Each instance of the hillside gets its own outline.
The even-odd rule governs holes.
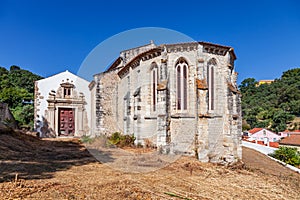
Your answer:
[[[42,79],[42,77],[31,72],[27,70],[21,69],[20,67],[13,65],[8,71],[5,67],[0,67],[0,102],[7,103],[11,111],[19,126],[25,125],[26,126],[33,127],[33,120],[34,110],[33,106],[34,94],[34,82],[37,80]]]
[[[300,68],[296,68],[287,71],[283,73],[281,77],[270,84],[263,84],[258,86],[258,82],[253,78],[248,78],[241,82],[239,88],[242,94],[242,108],[244,123],[243,129],[248,129],[256,127],[268,128],[276,132],[284,131],[287,128],[292,129],[290,130],[300,129],[300,123],[292,120],[296,117],[300,117]]]
[[[13,133],[9,132],[0,132],[0,199],[12,199],[16,198],[33,199],[180,199],[179,197],[187,199],[300,199],[300,175],[285,168],[261,154],[246,148],[242,149],[245,165],[240,164],[230,167],[226,167],[208,163],[202,163],[191,157],[182,157],[175,162],[161,169],[146,173],[127,173],[115,170],[91,157],[83,144],[74,139],[70,140],[62,139],[42,140],[20,133]]]

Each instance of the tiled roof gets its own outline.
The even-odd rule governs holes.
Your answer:
[[[300,146],[300,135],[298,134],[291,134],[291,135],[282,139],[279,143],[282,144],[291,145]]]
[[[111,65],[105,70],[108,71],[118,68],[116,67],[120,67],[122,69],[118,72],[119,76],[122,73],[127,71],[131,64],[135,62],[145,55],[154,51],[155,52],[159,52],[161,53],[164,49],[164,47],[172,47],[186,45],[193,45],[197,46],[198,44],[202,45],[204,49],[209,48],[207,49],[212,49],[221,48],[222,50],[216,52],[223,52],[219,55],[221,55],[225,56],[228,51],[231,55],[232,55],[234,60],[236,60],[236,56],[232,47],[206,42],[187,42],[183,43],[167,44],[162,44],[158,46],[157,46],[152,43],[134,48],[129,49],[121,52],[132,51],[135,49],[138,49],[142,47],[147,47],[148,45],[150,49],[146,50],[142,53],[138,54],[134,57],[130,58],[130,60],[124,65],[126,66],[119,66],[122,61],[122,57],[119,57],[114,61],[112,65]]]
[[[229,89],[234,93],[238,93],[239,92],[237,88],[230,82],[227,82]]]
[[[286,130],[282,132],[287,133],[300,133],[300,130],[294,130],[292,131]]]
[[[161,83],[157,85],[157,90],[161,91],[159,90],[165,90],[167,87],[167,81],[162,81]]]
[[[252,134],[256,133],[257,132],[262,130],[264,128],[254,128],[248,131],[248,132]]]

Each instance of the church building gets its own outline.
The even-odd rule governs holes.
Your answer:
[[[35,129],[38,133],[39,137],[79,137],[85,135],[90,135],[90,119],[91,115],[90,110],[90,92],[88,86],[89,82],[67,71],[55,75],[35,82],[35,111],[34,115],[35,117],[34,122]]]
[[[240,94],[236,86],[237,74],[234,69],[234,62],[236,58],[233,48],[204,42],[197,42],[156,45],[152,42],[147,45],[122,51],[119,56],[105,72],[94,75],[94,79],[90,85],[92,103],[91,116],[92,133],[96,135],[103,134],[109,135],[114,132],[121,132],[125,134],[134,134],[137,144],[151,143],[162,151],[181,154],[196,154],[203,161],[221,162],[219,161],[231,162],[241,157],[241,115]]]
[[[122,51],[112,64],[104,72],[94,75],[93,81],[88,84],[88,90],[86,90],[86,82],[80,79],[83,87],[79,87],[73,77],[68,74],[61,74],[55,78],[56,83],[50,87],[41,80],[36,83],[37,96],[36,97],[37,105],[44,105],[36,113],[39,119],[37,128],[43,137],[46,133],[42,131],[46,121],[56,137],[67,135],[78,136],[85,134],[93,136],[108,135],[118,131],[124,134],[134,134],[136,144],[154,146],[160,151],[166,153],[193,155],[197,155],[200,161],[220,162],[231,163],[241,158],[241,98],[236,84],[237,78],[234,62],[237,58],[232,47],[203,42],[196,42],[156,45],[151,40],[150,44]],[[47,88],[56,88],[44,94],[40,91]],[[62,121],[73,117],[73,122],[67,124]]]

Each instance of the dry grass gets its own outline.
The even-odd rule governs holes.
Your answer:
[[[1,160],[0,167],[2,179],[0,185],[0,199],[300,199],[300,175],[290,171],[262,155],[249,149],[244,149],[243,156],[252,159],[244,159],[244,163],[239,163],[234,166],[226,167],[208,163],[202,163],[191,157],[182,157],[175,162],[161,169],[147,173],[129,173],[118,171],[96,161],[86,153],[84,146],[77,141],[43,141],[34,139],[30,142],[25,138],[20,138],[29,143],[21,148],[17,147],[9,148],[14,145],[6,145],[11,141],[19,137],[15,135],[11,138],[0,134],[1,147],[0,152]],[[15,162],[8,171],[2,170],[3,163]],[[21,165],[26,162],[40,164],[42,166],[29,165]],[[36,156],[29,159],[18,161],[23,156],[28,159],[31,154]],[[9,156],[4,155],[3,149],[10,150]],[[267,166],[275,167],[276,173],[268,168]],[[43,166],[43,161],[51,163]],[[11,156],[18,156],[14,160]],[[8,140],[3,143],[3,139]],[[18,178],[14,175],[18,173]]]

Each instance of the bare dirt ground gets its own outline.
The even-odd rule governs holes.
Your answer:
[[[78,140],[43,140],[17,133],[6,133],[0,132],[0,199],[300,199],[300,174],[293,172],[254,150],[243,148],[243,162],[231,167],[227,167],[209,163],[202,163],[191,157],[181,157],[173,163],[160,169],[145,173],[134,173],[119,171],[94,159]],[[114,162],[114,156],[111,154],[109,161]]]

